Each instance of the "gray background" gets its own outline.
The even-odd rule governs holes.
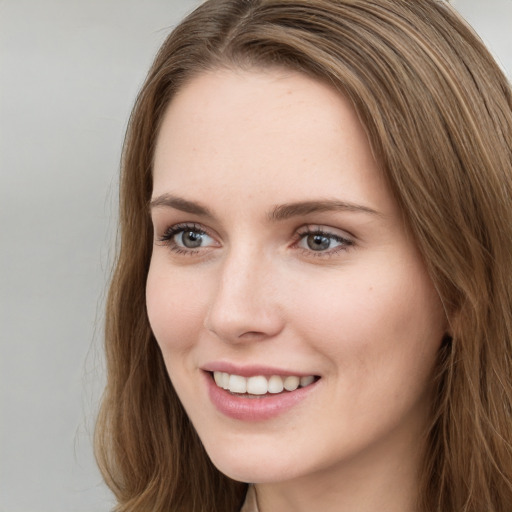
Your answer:
[[[123,135],[131,106],[154,54],[168,32],[200,0],[0,0],[0,211],[1,241],[0,264],[0,512],[101,512],[112,507],[112,499],[102,483],[91,453],[91,438],[97,401],[104,381],[101,343],[103,296],[109,273],[115,228],[117,171]],[[455,5],[478,30],[510,78],[512,74],[512,0],[455,0]]]

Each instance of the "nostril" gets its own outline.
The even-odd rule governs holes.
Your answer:
[[[242,338],[249,339],[255,339],[260,338],[265,336],[266,335],[262,332],[254,331],[247,331],[247,332],[240,334],[238,337],[242,339]]]

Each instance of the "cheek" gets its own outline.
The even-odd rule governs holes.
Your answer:
[[[388,265],[387,272],[380,271],[378,266],[373,273],[369,265],[364,272],[345,273],[340,279],[334,279],[318,288],[305,281],[302,293],[295,290],[294,296],[304,298],[294,301],[295,318],[310,340],[336,364],[336,372],[347,375],[347,371],[360,379],[363,373],[369,375],[371,379],[379,377],[383,379],[393,378],[393,373],[400,370],[405,378],[408,372],[429,372],[444,332],[444,315],[440,302],[430,281],[422,269],[414,266],[407,272],[400,266],[393,272]]]
[[[162,270],[159,265],[152,262],[148,275],[146,287],[146,302],[149,321],[153,332],[165,358],[168,352],[184,351],[192,345],[204,323],[203,314],[205,310],[204,297],[204,289],[194,280],[180,279],[179,273]]]

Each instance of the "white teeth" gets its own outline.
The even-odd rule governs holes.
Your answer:
[[[283,392],[283,390],[290,391],[294,391],[300,387],[305,387],[311,384],[315,381],[315,377],[311,375],[302,377],[294,376],[290,376],[282,377],[278,375],[274,375],[268,378],[264,376],[255,376],[247,378],[242,376],[217,371],[213,373],[214,380],[217,386],[233,393],[256,395],[264,395],[268,393],[275,394]]]
[[[300,383],[300,378],[295,376],[289,376],[285,378],[284,383],[284,388],[288,391],[293,391],[297,389],[299,387]]]
[[[273,394],[282,392],[284,388],[283,379],[279,376],[271,376],[269,380],[268,381],[268,392]]]
[[[238,393],[245,393],[247,392],[248,382],[246,378],[236,375],[230,375],[229,378],[229,389],[231,392]]]
[[[301,387],[305,387],[309,385],[314,382],[314,376],[304,376],[306,377],[301,377],[300,381],[300,385]]]
[[[218,387],[223,387],[222,384],[223,379],[222,376],[223,375],[222,372],[214,372],[213,374],[215,382],[216,383]]]
[[[247,393],[257,395],[265,395],[268,391],[268,383],[267,379],[263,376],[254,376],[256,377],[251,377],[247,379]]]

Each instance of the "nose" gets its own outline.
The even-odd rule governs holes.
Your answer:
[[[229,254],[223,262],[211,299],[209,308],[205,320],[205,328],[224,341],[230,343],[241,343],[251,341],[265,340],[276,336],[283,329],[284,323],[282,310],[279,306],[279,293],[275,265],[260,254],[245,250]]]

